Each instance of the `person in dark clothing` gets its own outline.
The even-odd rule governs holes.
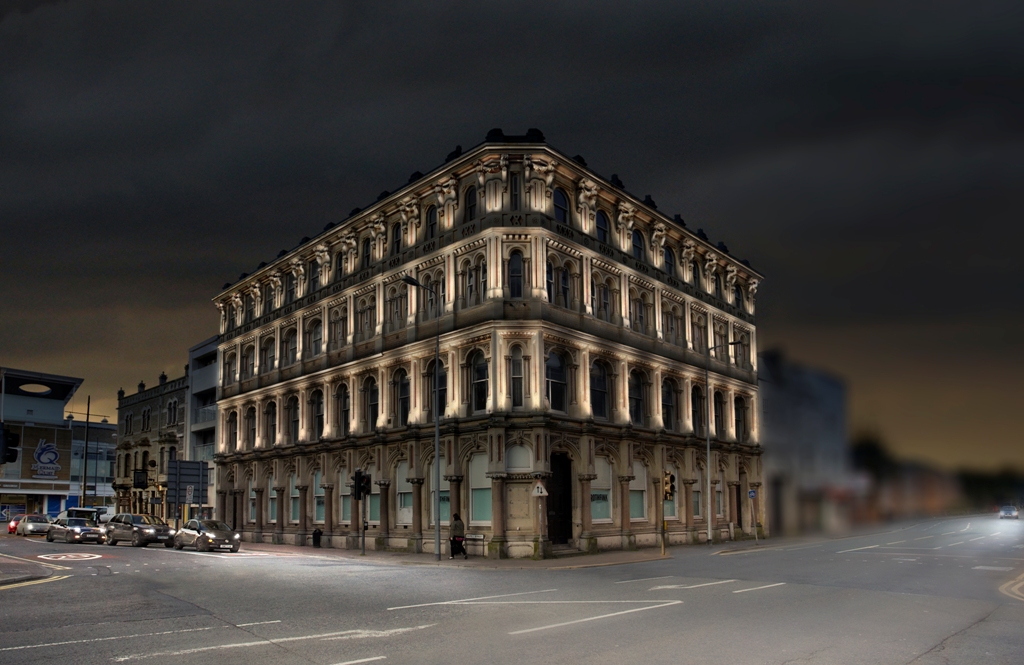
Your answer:
[[[452,521],[450,527],[450,554],[449,559],[453,559],[455,555],[461,554],[468,560],[468,553],[464,547],[465,533],[465,526],[459,515],[456,513],[452,515]]]

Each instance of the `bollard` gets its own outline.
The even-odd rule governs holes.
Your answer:
[[[312,533],[312,543],[314,548],[321,548],[321,538],[324,532],[319,528],[315,528]]]

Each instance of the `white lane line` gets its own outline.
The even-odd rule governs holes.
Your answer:
[[[420,626],[382,630],[365,630],[365,629],[346,631],[346,634],[331,637],[323,638],[324,641],[331,640],[365,639],[365,638],[386,637],[424,629],[434,626],[434,624]]]
[[[757,590],[769,588],[785,585],[787,583],[774,583],[776,584],[771,584],[753,588],[738,590],[733,591],[733,593],[742,593]]]
[[[346,661],[342,663],[334,664],[337,665],[357,665],[357,664],[383,660],[387,658],[386,656],[379,656],[377,657],[373,657],[360,659],[356,660]]]
[[[946,547],[950,547],[955,546],[961,544],[962,544],[966,541],[958,541],[958,542],[950,544]]]
[[[996,536],[1001,534],[1003,532],[999,531],[998,531],[991,534],[989,535],[993,536]]]
[[[951,535],[955,533],[956,533],[956,531],[952,531],[950,532],[946,532],[940,535],[946,536],[944,535]]]
[[[429,603],[425,603],[412,605],[387,608],[387,611],[442,605],[457,604],[461,604],[481,600],[487,600],[497,598],[509,597],[541,593],[553,592],[558,589],[548,589],[535,591],[505,594],[482,597],[462,599]]]
[[[271,620],[273,621],[268,621],[254,622],[248,623],[234,624],[238,627],[246,627],[250,626],[270,624],[281,623],[281,620]]]
[[[874,545],[870,546],[863,547],[850,549],[837,552],[838,554],[869,549],[876,548],[880,545]]]
[[[932,538],[934,537],[934,535],[931,535],[927,536],[916,538],[913,540],[920,540]]]
[[[959,531],[963,532],[967,531],[970,527],[970,523],[968,523],[966,527]]]
[[[355,632],[376,633],[388,633],[393,631],[339,631],[337,632],[270,639],[257,641],[200,647],[173,651],[132,654],[113,658],[113,662],[122,662],[146,659],[157,657],[187,655],[219,650],[243,648],[259,646],[267,646],[296,641],[319,639],[328,639]],[[404,630],[412,630],[426,628],[437,624],[426,625]],[[382,635],[368,634],[361,637],[374,637]]]
[[[459,603],[461,605],[527,605],[548,604],[552,605],[565,604],[646,604],[662,602],[664,601],[644,600],[561,600],[557,601],[479,601]]]
[[[663,589],[691,589],[715,585],[738,581],[735,579],[724,580],[687,586],[679,585],[664,585],[653,587],[648,591]]]
[[[980,536],[969,540],[968,542],[971,542],[985,538],[985,536]]]
[[[631,609],[603,615],[554,624],[528,629],[510,632],[509,635],[518,635],[550,629],[608,618],[627,614],[661,608],[679,604],[683,601],[676,600],[648,607]]]
[[[885,544],[887,545],[892,545],[901,543],[906,542],[906,540],[902,540],[900,541],[895,541],[888,543]]]
[[[226,627],[224,626],[209,627],[158,632],[118,636],[73,640],[49,643],[0,648],[0,652],[23,650],[48,647],[100,642],[133,638],[176,634],[211,630]]]
[[[668,579],[674,576],[661,576],[659,577],[645,578],[639,579],[635,579],[619,581],[615,582],[615,584],[633,583],[634,582],[650,581],[662,579]]]
[[[1012,571],[1013,567],[984,566],[975,566],[971,568],[974,570],[999,571],[1002,572]]]

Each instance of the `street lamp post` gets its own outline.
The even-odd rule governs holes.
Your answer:
[[[434,426],[434,468],[433,489],[434,496],[433,511],[435,522],[434,546],[435,552],[435,560],[441,561],[440,514],[440,455],[439,432],[440,410],[439,397],[440,399],[439,372],[440,312],[438,312],[435,345],[434,385],[433,408]],[[416,279],[407,275],[401,278],[404,283],[417,288],[430,291],[433,295],[436,306],[440,307],[441,305],[436,288],[428,288]]]
[[[709,370],[711,351],[741,344],[741,342],[737,341],[713,346],[706,345],[705,356],[705,384],[706,420],[705,424],[706,444],[707,506],[706,524],[707,528],[707,543],[712,544],[712,512],[713,508],[711,482],[711,456],[710,433],[711,407],[711,393],[709,379]]]

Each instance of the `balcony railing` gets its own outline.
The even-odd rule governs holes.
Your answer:
[[[217,417],[217,405],[209,405],[194,409],[193,414],[193,424],[200,424],[215,421]]]

